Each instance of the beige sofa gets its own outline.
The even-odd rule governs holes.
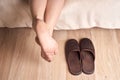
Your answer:
[[[108,28],[113,29],[120,28],[120,0],[67,0],[64,8],[63,9],[56,26],[54,29],[59,30],[63,29],[65,30],[74,29],[89,28],[97,26],[97,27]],[[32,22],[31,19],[31,15],[29,5],[27,0],[0,0],[0,27],[6,27],[10,28],[19,27],[31,27]]]

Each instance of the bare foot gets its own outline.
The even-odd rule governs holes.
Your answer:
[[[55,54],[58,53],[58,45],[56,41],[52,38],[52,34],[49,32],[47,24],[44,24],[46,23],[39,21],[41,22],[38,22],[35,28],[35,30],[37,34],[36,41],[41,47],[41,56],[46,60],[50,62],[52,61]]]

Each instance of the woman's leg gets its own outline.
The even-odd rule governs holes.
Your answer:
[[[35,31],[36,28],[37,22],[37,18],[38,19],[42,21],[43,20],[44,22],[44,16],[47,3],[47,0],[29,0],[30,2],[30,7],[33,19],[32,22],[33,26],[32,26]]]
[[[48,24],[50,32],[51,36],[52,35],[54,26],[56,25],[57,20],[64,5],[65,0],[48,0],[47,2],[47,6],[46,7],[44,19],[45,19],[46,24]]]
[[[48,1],[44,0],[31,0],[30,2],[31,6],[31,10],[33,17],[33,27],[36,33],[38,38],[37,40],[41,47],[41,53],[42,57],[48,61],[51,61],[52,59],[52,58],[57,51],[58,50],[58,46],[56,41],[52,38],[52,34],[53,28],[59,15],[63,5],[62,3],[64,2],[60,2],[63,0],[46,0]],[[57,7],[59,8],[56,8]]]
[[[40,37],[44,36],[42,37],[47,37],[42,35],[43,34],[46,32],[46,27],[45,29],[46,26],[44,22],[44,16],[47,3],[47,0],[29,0],[30,4],[30,7],[32,15],[32,26],[35,31],[37,36],[36,39],[37,39],[37,43],[41,46],[41,56],[48,61],[50,60],[47,58],[47,55],[45,55],[44,50],[42,47],[44,47],[44,45],[40,43],[43,43],[41,42],[42,38]]]

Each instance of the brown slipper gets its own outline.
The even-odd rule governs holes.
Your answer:
[[[80,40],[80,45],[79,43],[80,48],[80,52],[82,63],[82,71],[86,74],[92,74],[94,71],[94,66],[95,54],[95,50],[93,44],[91,40],[87,38],[84,38]]]
[[[65,52],[67,64],[68,64],[69,72],[74,75],[79,75],[82,71],[82,70],[81,66],[82,68],[80,56],[80,51],[78,42],[74,39],[71,39],[67,41],[65,45]]]

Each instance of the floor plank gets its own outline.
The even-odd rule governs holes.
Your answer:
[[[120,62],[120,30],[101,29],[99,28],[88,29],[72,30],[68,31],[64,30],[60,31],[54,31],[54,37],[58,43],[59,47],[59,55],[58,53],[53,61],[54,62],[49,63],[45,61],[45,60],[41,58],[40,50],[40,46],[37,45],[34,40],[35,38],[35,34],[33,30],[29,28],[23,28],[15,29],[17,28],[12,29],[4,28],[0,28],[0,80],[118,80],[120,75],[120,70],[119,66]],[[95,64],[95,70],[94,74],[90,75],[87,75],[83,73],[77,76],[74,76],[69,73],[65,58],[65,53],[64,46],[65,48],[65,43],[67,40],[72,38],[77,40],[79,42],[83,37],[87,37],[89,38],[93,41],[95,48],[96,55]]]

